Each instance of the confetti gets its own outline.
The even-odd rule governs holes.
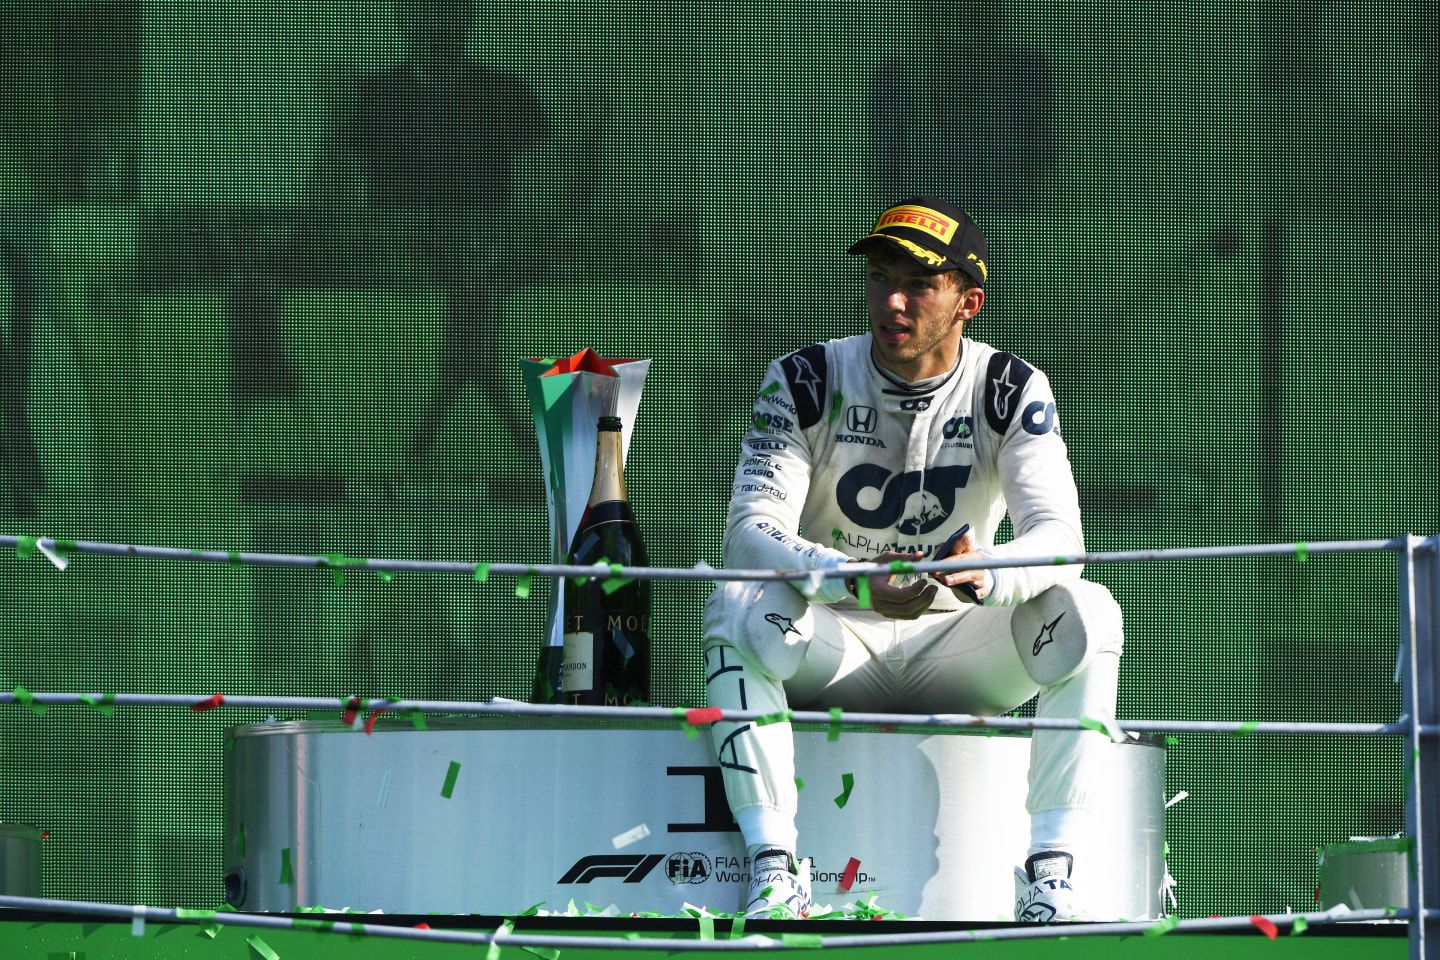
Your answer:
[[[222,694],[218,693],[211,697],[190,706],[190,709],[195,712],[204,712],[224,705],[224,698]]]
[[[709,916],[703,916],[699,918],[699,938],[703,941],[715,940],[714,931],[714,918]]]
[[[652,835],[647,824],[643,823],[612,838],[612,844],[615,849],[620,849]]]
[[[144,937],[146,926],[146,907],[142,905],[137,905],[132,908],[132,925],[131,934],[135,937]]]
[[[804,789],[805,783],[803,779],[797,776],[795,779],[795,783],[797,791]]]
[[[844,773],[841,778],[843,790],[841,794],[834,799],[835,804],[842,809],[846,806],[850,798],[854,785],[854,777],[853,773]]]
[[[281,864],[278,884],[291,884],[295,882],[292,868],[290,848],[283,848],[281,852]]]
[[[782,943],[785,947],[801,949],[819,949],[823,947],[823,939],[821,935],[810,934],[783,933],[781,937]]]
[[[36,541],[39,551],[47,557],[58,570],[63,571],[68,567],[69,560],[59,552],[46,544],[43,540]],[[61,550],[65,549],[67,545],[72,550],[74,546],[72,541],[55,541],[55,547]]]
[[[81,702],[90,706],[106,716],[113,716],[115,712],[115,708],[114,703],[116,695],[113,693],[105,693],[98,701],[87,695],[80,695]]]
[[[1308,929],[1308,923],[1303,916],[1297,916],[1292,923],[1291,936],[1295,936],[1300,935]]]
[[[839,883],[839,889],[846,892],[850,891],[858,874],[860,863],[858,859],[851,857],[848,862]]]
[[[1234,739],[1239,739],[1249,735],[1258,727],[1259,721],[1252,721],[1243,722],[1239,729],[1230,733],[1230,737]]]
[[[758,726],[790,721],[793,716],[793,712],[789,709],[782,709],[782,710],[763,715],[756,718],[754,722]]]
[[[21,559],[26,559],[34,555],[38,547],[39,537],[31,536],[19,536],[17,540],[15,548],[17,557]]]
[[[1143,935],[1147,937],[1162,936],[1175,928],[1180,923],[1180,918],[1176,915],[1171,915],[1150,926],[1145,930]]]
[[[1252,915],[1249,920],[1263,933],[1271,940],[1275,941],[1278,931],[1276,925],[1265,917],[1257,915]]]
[[[732,923],[730,934],[730,939],[738,939],[743,937],[746,921],[744,916],[737,914]]]
[[[527,568],[526,572],[518,576],[516,581],[515,594],[517,598],[524,599],[528,599],[534,574],[532,569]]]
[[[685,716],[687,723],[692,726],[697,726],[723,721],[723,712],[721,708],[705,708],[701,709],[693,709],[686,711]]]
[[[388,796],[392,780],[392,771],[387,771],[384,775],[377,800],[377,807],[384,808],[388,805]]]
[[[446,777],[441,792],[441,796],[447,799],[452,798],[453,793],[461,766],[458,762],[451,761],[449,765]]]
[[[488,581],[490,563],[481,562],[476,564],[474,575],[474,581],[483,583]]]
[[[1179,802],[1187,798],[1189,795],[1187,791],[1182,790],[1164,804],[1166,810],[1167,809]]]
[[[827,736],[827,741],[832,742],[838,741],[840,736],[842,717],[843,716],[842,709],[838,707],[832,707],[829,711],[830,718]]]
[[[257,934],[247,938],[246,942],[259,954],[266,960],[279,960],[279,954],[274,950]]]
[[[489,945],[487,951],[487,960],[500,960],[501,954],[501,949],[500,944],[496,941],[502,936],[508,936],[513,929],[513,921],[506,919],[495,932]]]
[[[38,716],[43,716],[50,708],[46,705],[40,704],[35,701],[35,696],[22,686],[17,685],[13,691],[16,701],[24,705]]]
[[[868,577],[863,576],[856,579],[856,596],[859,607],[866,609],[871,609],[871,604],[870,589]]]
[[[1296,561],[1300,563],[1306,562],[1308,555],[1308,544],[1305,542],[1297,542],[1296,546],[1295,555]]]

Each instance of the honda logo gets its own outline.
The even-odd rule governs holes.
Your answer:
[[[870,434],[874,432],[877,423],[878,415],[876,409],[868,406],[860,406],[852,405],[847,408],[846,419],[847,430],[857,433]]]

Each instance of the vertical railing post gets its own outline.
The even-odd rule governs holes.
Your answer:
[[[1410,960],[1431,960],[1440,956],[1440,919],[1426,915],[1436,908],[1440,885],[1440,769],[1440,738],[1434,733],[1440,725],[1440,647],[1437,643],[1437,623],[1440,617],[1440,538],[1407,536],[1399,563],[1399,619],[1402,668],[1400,672],[1403,708],[1410,721],[1405,740],[1406,779],[1406,829],[1413,843],[1409,879],[1409,907],[1414,913],[1409,925]]]

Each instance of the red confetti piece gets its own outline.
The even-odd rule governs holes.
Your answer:
[[[42,833],[42,840],[49,840],[49,831],[45,829]]]
[[[1272,941],[1276,939],[1278,931],[1274,923],[1262,916],[1257,915],[1253,915],[1249,918],[1253,924]]]
[[[723,720],[723,712],[721,708],[690,709],[686,713],[686,720],[692,726],[698,726]]]
[[[423,922],[418,924],[414,925],[414,928],[428,930],[432,928],[426,923]]]
[[[368,735],[372,735],[374,726],[377,718],[388,711],[382,710],[371,715],[368,719],[365,725],[365,733]]]
[[[1319,900],[1319,895],[1321,888],[1321,884],[1317,883],[1314,894],[1314,902],[1318,904]]]
[[[353,726],[356,720],[361,707],[359,698],[352,698],[348,701],[342,716],[342,722],[347,726]]]
[[[198,703],[191,705],[190,709],[195,712],[204,712],[218,707],[224,705],[224,699],[222,693],[217,693],[211,697]]]
[[[849,892],[852,887],[858,874],[860,863],[858,859],[851,857],[839,883],[839,888],[843,891]]]

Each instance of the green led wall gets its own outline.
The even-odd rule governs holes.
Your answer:
[[[865,329],[858,266],[843,253],[887,202],[917,187],[970,207],[991,241],[993,281],[973,335],[1030,359],[1051,374],[1094,549],[1384,537],[1437,531],[1434,128],[1436,21],[1432,4],[1019,2],[644,4],[475,1],[465,56],[510,80],[466,81],[484,95],[395,106],[411,88],[384,85],[410,51],[389,0],[263,4],[232,0],[0,2],[0,345],[4,352],[0,532],[169,546],[464,561],[543,561],[546,525],[534,439],[512,431],[523,397],[516,359],[596,348],[605,356],[653,358],[626,479],[657,565],[716,564],[733,460],[765,362],[800,345]],[[544,588],[519,601],[504,580],[364,575],[79,557],[63,575],[40,559],[0,558],[0,686],[34,690],[525,698],[544,620]],[[1120,715],[1135,718],[1393,720],[1396,564],[1379,556],[1090,567],[1127,613]],[[46,828],[46,896],[208,907],[220,900],[222,728],[263,714],[54,709],[44,715],[0,709],[0,820]],[[1182,737],[1168,751],[1169,848],[1182,916],[1299,909],[1313,903],[1315,845],[1403,829],[1403,771],[1398,741]],[[704,587],[657,585],[655,697],[668,705],[700,702],[697,644]]]

